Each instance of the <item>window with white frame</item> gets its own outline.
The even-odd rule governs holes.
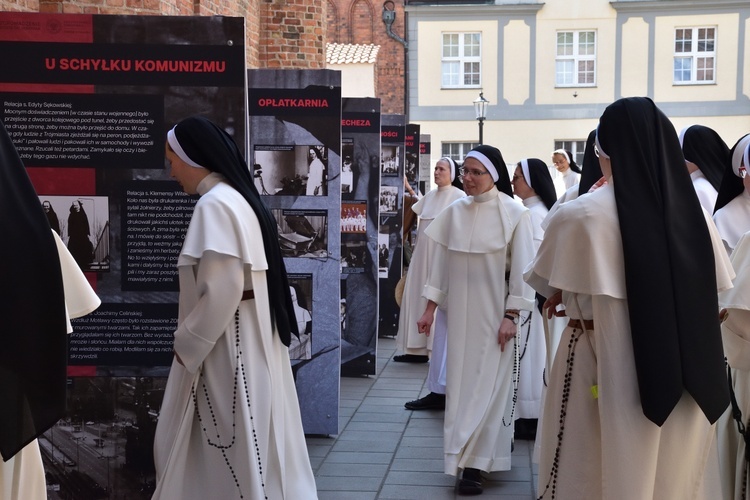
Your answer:
[[[459,163],[463,161],[467,153],[480,144],[476,143],[472,143],[446,142],[442,142],[442,157],[448,157]]]
[[[596,82],[596,31],[558,31],[556,43],[556,64],[555,68],[556,74],[555,82],[557,87],[578,86],[595,86]]]
[[[579,167],[582,166],[586,142],[585,140],[554,140],[554,150],[561,149],[568,151],[572,153],[572,158]]]
[[[694,28],[676,28],[675,33],[674,72],[674,84],[693,84],[716,83],[715,70],[716,54],[715,50],[716,40],[716,27],[698,27]]]
[[[441,84],[442,88],[476,88],[481,86],[481,32],[471,33],[442,33],[442,57]]]

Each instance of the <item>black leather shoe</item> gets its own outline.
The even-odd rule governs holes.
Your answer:
[[[403,355],[397,355],[393,357],[393,361],[397,362],[414,363],[425,363],[429,360],[428,356],[424,355],[401,354]]]
[[[421,410],[434,409],[445,410],[445,395],[432,392],[427,395],[419,399],[405,403],[405,408],[411,410]]]
[[[483,493],[482,479],[480,471],[478,469],[470,468],[466,468],[463,472],[462,477],[458,484],[458,493],[461,495],[479,495]]]
[[[537,429],[537,419],[520,419],[520,418],[515,421],[515,425],[514,436],[516,439],[533,441],[536,437]]]

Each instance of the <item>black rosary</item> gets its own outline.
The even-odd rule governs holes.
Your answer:
[[[236,406],[239,374],[241,370],[247,408],[251,411],[251,406],[245,369],[241,356],[239,328],[239,307],[235,313],[235,334],[236,364],[234,378],[232,405],[232,437],[230,443],[222,446],[221,441],[213,442],[209,436],[198,407],[197,395],[194,386],[191,390],[195,411],[202,429],[209,445],[220,450],[238,490],[240,499],[244,498],[237,475],[225,451],[235,445],[236,439]],[[265,488],[260,450],[253,419],[252,412],[250,412],[250,421],[261,484],[265,500],[268,500]],[[215,430],[217,428],[215,439],[220,440],[220,435],[217,430],[218,425],[205,383],[201,383],[203,391]]]
[[[559,470],[561,448],[564,431],[564,427],[567,411],[567,406],[569,401],[575,352],[575,348],[579,339],[586,332],[582,332],[576,335],[574,330],[569,341],[566,362],[566,369],[563,381],[563,388],[559,420],[559,431],[557,435],[557,442],[556,446],[549,478],[544,490],[537,500],[542,500],[545,496],[547,491],[551,491],[551,499],[554,500],[556,496],[557,479]]]

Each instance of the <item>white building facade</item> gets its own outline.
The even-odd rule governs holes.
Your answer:
[[[701,124],[715,129],[730,147],[750,129],[750,2],[735,0],[621,0],[550,0],[546,2],[496,0],[492,3],[473,1],[412,0],[406,5],[409,47],[408,54],[408,121],[420,124],[422,132],[432,135],[431,164],[445,154],[459,160],[480,138],[472,104],[481,91],[490,104],[484,124],[484,142],[498,147],[509,165],[527,157],[537,157],[551,165],[551,152],[559,146],[571,150],[580,161],[586,137],[607,105],[623,96],[650,96],[672,121],[678,133],[685,126]]]

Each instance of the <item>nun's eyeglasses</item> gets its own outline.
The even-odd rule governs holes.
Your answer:
[[[464,167],[460,167],[462,168],[459,168],[459,175],[462,177],[472,177],[477,178],[483,175],[488,174],[490,173],[486,171],[482,171],[471,169],[465,169]]]

